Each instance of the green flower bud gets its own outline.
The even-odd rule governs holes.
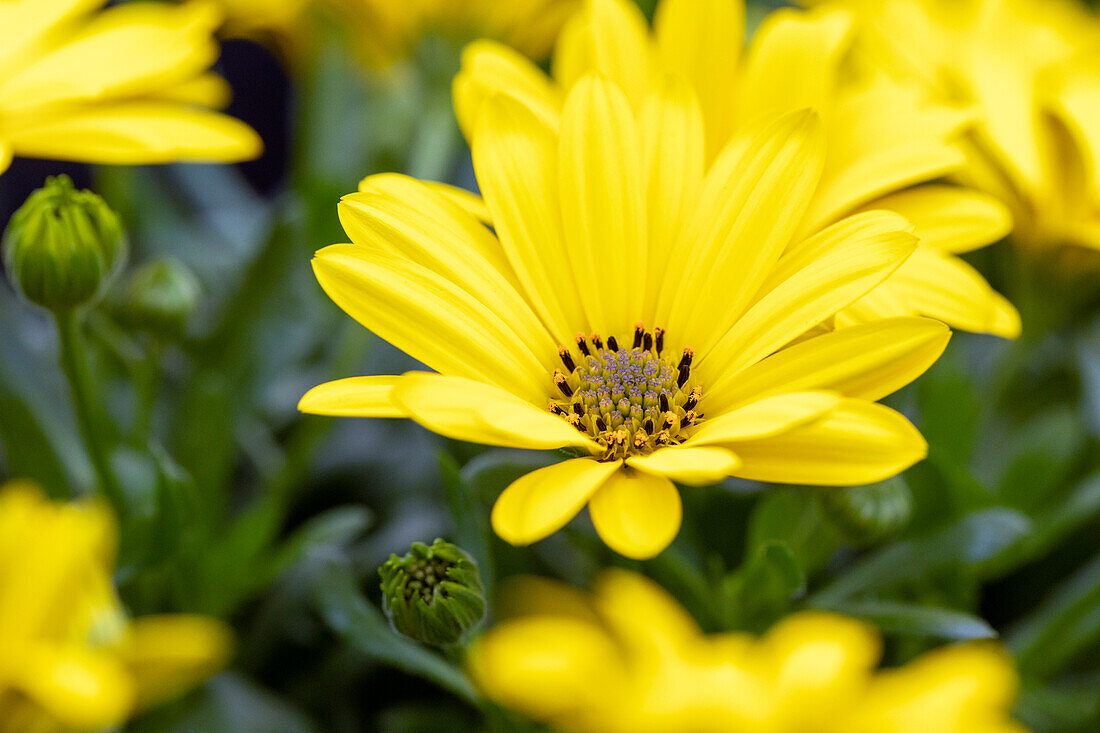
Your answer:
[[[126,284],[119,314],[120,319],[127,325],[135,329],[172,339],[182,336],[190,319],[199,305],[201,288],[196,276],[184,265],[172,259],[161,259],[146,264],[135,270]]]
[[[828,490],[825,497],[824,506],[830,519],[844,534],[847,539],[858,545],[875,544],[898,534],[908,525],[912,512],[912,495],[906,483],[899,476],[886,481],[869,485]]]
[[[396,630],[408,637],[433,646],[444,646],[456,643],[483,618],[485,610],[484,591],[476,564],[463,550],[438,538],[431,546],[415,542],[404,558],[393,555],[379,570],[385,612]]]
[[[98,195],[90,191],[77,191],[67,176],[48,179],[42,188],[34,192],[12,217],[5,232],[2,245],[5,264],[10,278],[17,291],[32,302],[55,311],[64,311],[91,302],[101,295],[111,277],[121,267],[126,255],[127,243],[119,218]]]

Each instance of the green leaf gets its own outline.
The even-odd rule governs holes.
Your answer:
[[[764,544],[772,541],[781,543],[791,551],[798,564],[808,574],[812,574],[825,564],[840,544],[841,537],[835,526],[829,521],[823,506],[823,493],[819,487],[786,487],[770,490],[761,497],[750,517],[746,553],[750,557]]]
[[[316,576],[315,597],[322,616],[331,629],[352,647],[374,659],[430,681],[468,701],[475,704],[479,701],[478,693],[460,669],[436,654],[404,637],[393,630],[381,611],[368,602],[359,590],[357,580],[348,566],[336,559],[322,565]]]
[[[490,531],[486,513],[481,506],[476,493],[464,478],[462,472],[452,457],[446,453],[441,451],[438,455],[443,484],[445,498],[455,525],[455,543],[470,555],[477,564],[484,588],[484,596],[492,599],[494,573],[492,556],[490,550]]]
[[[1100,642],[1100,555],[1063,583],[1028,617],[1008,633],[1008,644],[1015,654],[1022,671],[1039,679],[1048,679],[1064,669],[1081,653]]]
[[[813,603],[831,605],[862,593],[887,589],[904,582],[921,579],[936,570],[946,567],[959,566],[975,570],[1026,535],[1031,529],[1031,521],[1018,512],[1002,508],[994,508],[970,514],[948,528],[920,538],[896,543],[871,554],[815,594]]]
[[[990,639],[997,637],[997,633],[985,620],[970,614],[948,609],[887,601],[846,601],[838,604],[811,603],[811,607],[862,619],[874,625],[885,633],[929,637],[951,641]]]
[[[745,564],[725,579],[723,589],[727,605],[728,627],[756,631],[765,630],[788,609],[791,600],[805,592],[805,576],[789,547],[781,542],[768,541],[761,544]]]

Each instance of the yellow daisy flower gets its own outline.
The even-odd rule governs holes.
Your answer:
[[[151,616],[129,620],[111,584],[117,531],[110,515],[99,505],[54,503],[46,499],[34,485],[14,481],[0,489],[0,717],[5,733],[30,733],[99,730],[122,724],[136,711],[158,704],[193,687],[225,665],[232,643],[232,633],[224,624],[211,618],[183,615]]]
[[[455,86],[456,109],[465,131],[471,132],[485,97],[500,93],[518,98],[550,125],[557,125],[566,91],[585,73],[596,71],[617,82],[635,110],[640,109],[649,91],[675,78],[693,88],[706,129],[706,159],[711,160],[727,143],[766,116],[804,108],[815,108],[823,118],[827,152],[824,174],[799,230],[805,237],[855,212],[872,209],[894,210],[913,222],[922,245],[909,261],[881,287],[839,316],[839,325],[904,314],[928,315],[965,330],[1015,337],[1021,329],[1017,311],[958,255],[1001,239],[1012,226],[1007,210],[990,196],[968,189],[929,183],[963,166],[960,138],[973,119],[952,107],[927,102],[920,90],[860,68],[849,52],[853,21],[847,13],[782,9],[766,17],[745,52],[733,41],[744,35],[744,8],[741,0],[661,0],[652,32],[638,8],[628,0],[589,0],[563,29],[554,60],[552,81],[530,62],[498,44],[481,42],[468,47]]]
[[[221,20],[211,5],[196,1],[179,7],[158,3],[135,3],[96,12],[107,0],[3,0],[0,4],[0,172],[7,168],[13,155],[113,164],[163,163],[178,160],[201,161],[237,161],[256,157],[262,148],[258,136],[243,123],[208,109],[225,103],[229,91],[221,78],[206,72],[219,52],[211,34]]]
[[[968,139],[967,164],[956,178],[998,197],[1010,207],[1016,219],[1016,239],[1027,247],[1038,248],[1067,244],[1100,250],[1100,124],[1100,67],[1094,57],[1100,39],[1100,20],[1080,2],[1065,0],[844,0],[839,2],[858,16],[862,47],[887,72],[920,85],[935,98],[976,108],[980,122]]]
[[[473,160],[487,212],[471,197],[395,175],[373,176],[340,203],[340,218],[353,243],[321,249],[312,263],[319,282],[336,303],[369,329],[437,372],[347,379],[317,387],[302,399],[299,409],[316,414],[411,418],[439,434],[471,442],[528,449],[568,449],[581,456],[534,472],[507,487],[492,510],[492,523],[499,536],[514,544],[533,543],[562,527],[587,504],[599,535],[616,551],[632,557],[651,557],[672,542],[680,525],[682,503],[673,482],[705,486],[731,475],[764,481],[850,485],[882,481],[924,457],[927,445],[906,418],[874,402],[919,376],[940,355],[950,335],[946,327],[932,320],[900,316],[805,339],[803,335],[877,286],[904,263],[917,247],[908,222],[893,213],[864,211],[800,240],[798,226],[812,202],[826,161],[821,124],[809,110],[783,116],[734,141],[705,168],[702,121],[689,88],[655,90],[636,117],[619,86],[594,74],[574,84],[553,127],[510,97],[488,100],[472,137]],[[470,209],[494,221],[495,236]]]
[[[294,56],[299,54],[307,34],[306,9],[317,0],[215,0],[225,13],[223,32],[232,37],[252,38],[262,40],[271,40]]]
[[[527,580],[522,586],[525,613],[497,625],[472,644],[469,657],[470,676],[491,700],[568,733],[921,733],[1026,733],[1009,715],[1019,685],[1010,659],[995,646],[980,644],[936,649],[900,668],[876,671],[882,643],[873,627],[843,616],[805,611],[785,618],[759,639],[743,633],[704,635],[689,615],[663,589],[641,576],[617,570],[604,572],[592,596],[544,580]]]
[[[406,0],[400,3],[389,0],[328,0],[343,10],[352,24],[365,56],[372,66],[383,66],[407,57],[424,35],[435,34],[462,42],[478,38],[496,39],[532,58],[541,59],[548,55],[563,24],[581,0],[510,0],[504,3],[497,0]]]

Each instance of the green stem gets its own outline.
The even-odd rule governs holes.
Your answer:
[[[73,311],[55,313],[59,337],[61,365],[69,384],[79,428],[99,481],[99,487],[119,517],[125,517],[128,511],[124,493],[110,466],[108,447],[105,443],[105,431],[100,427],[105,424],[102,411],[95,399],[95,393],[88,371],[78,318]]]

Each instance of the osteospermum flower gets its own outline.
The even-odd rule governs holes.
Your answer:
[[[26,733],[101,730],[120,725],[137,711],[156,705],[193,687],[225,665],[233,636],[223,623],[207,617],[174,615],[128,618],[111,584],[117,531],[109,514],[99,505],[54,503],[46,499],[35,486],[15,481],[0,489],[0,717],[5,733]]]
[[[1032,248],[1073,245],[1100,250],[1100,124],[1100,67],[1094,57],[1100,34],[1100,19],[1082,3],[1069,0],[845,0],[840,3],[858,15],[863,49],[889,73],[921,86],[930,96],[975,108],[980,122],[968,138],[968,161],[956,178],[994,195],[1010,207],[1017,221],[1016,240]]]
[[[816,733],[1024,733],[1025,729],[1009,717],[1018,684],[1010,659],[995,646],[981,644],[936,649],[899,668],[876,671],[882,643],[874,628],[847,617],[817,612],[801,612],[785,618],[759,639],[743,633],[704,635],[692,619],[665,591],[643,577],[624,571],[606,571],[592,596],[544,581],[527,580],[522,587],[527,613],[502,622],[484,635],[470,648],[469,667],[476,684],[494,701],[568,733]]]
[[[342,10],[352,26],[364,56],[372,66],[383,66],[407,57],[425,35],[437,35],[463,43],[476,38],[496,38],[532,58],[541,59],[547,56],[565,20],[577,6],[580,0],[510,0],[504,3],[497,0],[406,0],[400,3],[389,0],[328,0]]]
[[[526,59],[497,44],[482,42],[469,46],[455,84],[456,109],[465,130],[472,130],[485,97],[501,93],[520,100],[549,125],[556,126],[566,91],[585,73],[596,71],[618,82],[634,109],[640,110],[649,90],[668,83],[670,77],[689,85],[697,98],[706,133],[706,158],[711,160],[730,140],[768,115],[810,107],[822,114],[827,145],[825,171],[798,231],[804,237],[862,209],[894,210],[913,222],[921,241],[920,249],[884,285],[840,315],[839,325],[901,314],[929,315],[960,329],[1015,337],[1021,329],[1017,312],[975,270],[956,255],[1001,239],[1012,226],[1008,212],[990,196],[963,188],[929,183],[963,167],[960,137],[972,122],[971,115],[945,105],[929,103],[918,87],[907,86],[859,67],[849,52],[853,22],[847,13],[782,9],[764,19],[745,53],[734,40],[743,37],[744,9],[742,0],[660,0],[652,33],[637,6],[628,0],[586,0],[585,6],[564,26],[554,59],[552,80]]]
[[[160,3],[134,3],[97,12],[107,0],[3,0],[0,4],[0,172],[7,168],[13,155],[116,164],[163,163],[178,160],[201,161],[239,161],[257,156],[262,146],[257,135],[243,123],[209,109],[225,102],[229,92],[223,80],[206,72],[219,52],[211,34],[220,21],[218,12],[208,3],[195,1],[179,7]]]
[[[576,83],[563,107],[560,125],[548,126],[514,100],[501,97],[488,102],[471,141],[475,170],[496,235],[442,189],[395,176],[372,177],[340,204],[341,220],[353,242],[318,251],[313,268],[327,294],[363,325],[437,372],[354,378],[322,385],[302,398],[300,409],[317,414],[411,418],[441,435],[483,444],[533,449],[568,449],[582,456],[533,472],[507,487],[492,509],[495,532],[514,545],[535,542],[562,527],[587,504],[599,535],[616,551],[634,557],[652,556],[670,543],[680,526],[681,502],[673,481],[705,486],[730,475],[767,481],[851,485],[878,481],[903,470],[926,455],[926,443],[904,416],[873,402],[917,377],[939,356],[949,337],[946,326],[930,320],[901,316],[792,343],[876,286],[905,262],[917,245],[908,222],[893,213],[869,212],[847,218],[803,240],[796,239],[798,224],[812,200],[825,158],[818,118],[806,111],[785,115],[732,142],[705,171],[700,124],[689,89],[653,93],[636,119],[622,90],[595,75]]]

